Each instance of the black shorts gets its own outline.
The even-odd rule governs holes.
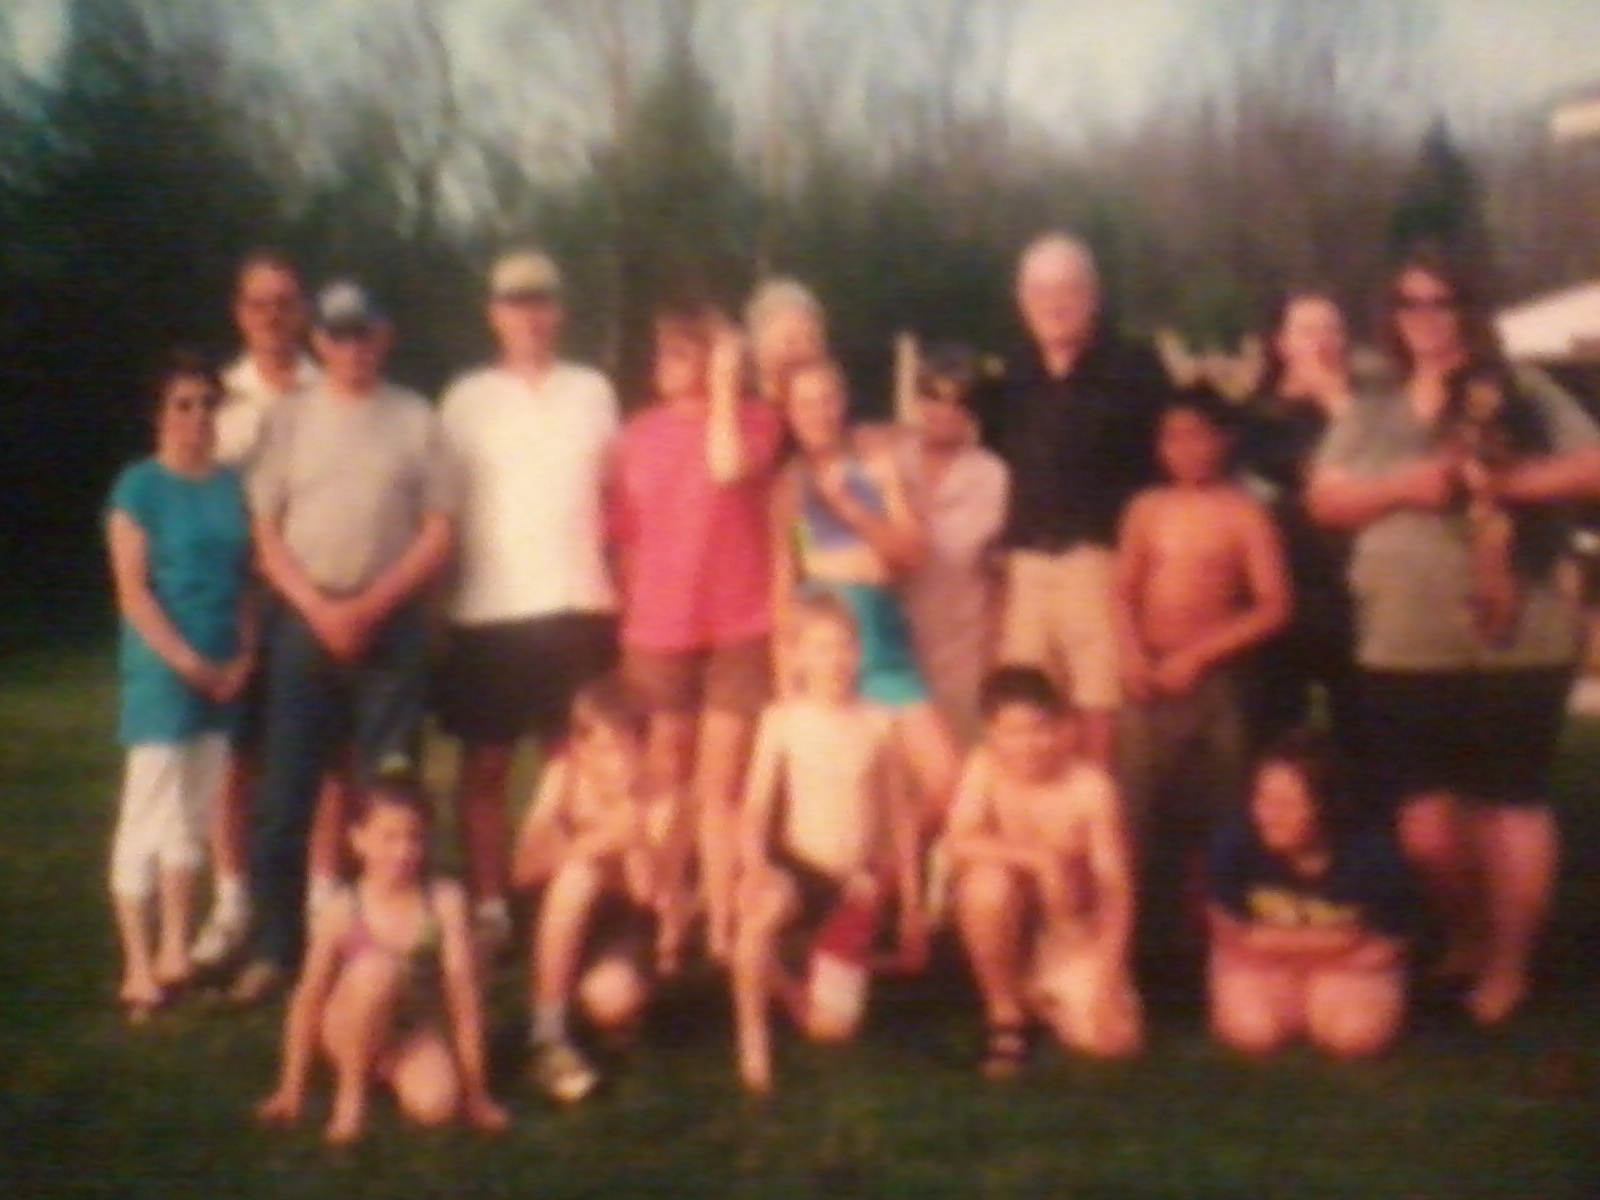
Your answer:
[[[1443,672],[1362,672],[1364,777],[1381,800],[1392,805],[1429,791],[1447,791],[1469,801],[1497,805],[1539,805],[1549,802],[1551,764],[1562,730],[1572,673],[1566,667]]]
[[[812,865],[780,846],[774,852],[772,861],[774,866],[788,877],[796,890],[798,909],[789,926],[808,932],[817,930],[838,907],[843,897],[844,882]]]
[[[657,921],[655,912],[623,892],[608,890],[597,897],[584,938],[580,962],[584,970],[606,957],[620,957],[632,962],[647,975],[654,969]]]
[[[510,744],[529,734],[549,742],[564,737],[573,696],[582,686],[613,669],[618,659],[616,618],[604,614],[566,613],[517,621],[451,628],[435,691],[437,715],[445,732],[468,743],[496,745]]]

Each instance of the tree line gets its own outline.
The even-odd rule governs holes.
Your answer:
[[[1016,247],[1043,227],[1072,227],[1095,245],[1116,319],[1139,332],[1173,324],[1199,343],[1225,344],[1252,326],[1269,296],[1296,283],[1329,287],[1358,318],[1389,256],[1414,238],[1454,240],[1497,268],[1502,295],[1518,295],[1584,277],[1600,255],[1589,220],[1600,191],[1600,149],[1549,146],[1537,119],[1509,120],[1465,154],[1445,124],[1396,130],[1398,106],[1414,113],[1429,81],[1407,76],[1416,8],[1406,0],[1219,0],[1187,79],[1130,126],[1084,116],[1060,129],[1021,115],[1006,89],[1023,0],[889,0],[853,6],[848,23],[808,0],[764,6],[765,22],[732,37],[736,0],[481,0],[390,0],[349,18],[308,63],[287,62],[289,6],[180,0],[69,0],[66,43],[48,80],[0,79],[0,295],[0,465],[10,489],[0,554],[49,595],[76,583],[92,593],[99,495],[113,470],[142,446],[141,365],[174,341],[227,350],[230,273],[241,251],[266,243],[289,251],[313,279],[354,272],[389,302],[402,334],[396,376],[429,391],[485,350],[479,319],[482,265],[507,241],[537,240],[559,257],[569,278],[573,350],[613,371],[636,396],[643,321],[661,293],[692,276],[733,307],[757,275],[776,270],[803,276],[829,304],[840,351],[869,407],[886,396],[890,338],[900,328],[1002,350],[1013,337],[1008,278]]]

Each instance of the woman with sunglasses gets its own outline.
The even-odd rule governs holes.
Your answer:
[[[1354,533],[1349,576],[1357,619],[1357,652],[1365,713],[1363,745],[1379,795],[1397,804],[1399,836],[1435,907],[1443,942],[1435,974],[1464,985],[1467,1011],[1482,1025],[1504,1022],[1525,999],[1534,945],[1549,913],[1558,852],[1557,828],[1548,801],[1550,769],[1580,644],[1579,613],[1573,590],[1563,586],[1567,507],[1600,494],[1600,431],[1569,396],[1539,377],[1508,367],[1489,320],[1460,271],[1443,258],[1428,256],[1408,260],[1393,276],[1382,326],[1401,374],[1393,391],[1357,399],[1322,444],[1310,488],[1311,512],[1326,525]]]
[[[244,493],[237,473],[215,464],[213,414],[221,389],[212,370],[193,355],[175,355],[156,377],[155,453],[123,470],[110,492],[106,534],[121,623],[121,741],[128,748],[109,879],[124,959],[120,999],[131,1020],[142,1020],[187,981],[194,886],[204,855],[209,810],[228,767],[230,708],[252,670],[254,634],[247,612],[251,543]]]

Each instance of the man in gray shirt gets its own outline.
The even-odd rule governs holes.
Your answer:
[[[252,851],[258,956],[235,981],[234,999],[250,1003],[283,988],[299,962],[304,940],[306,855],[310,824],[323,774],[347,744],[357,782],[412,770],[426,695],[426,617],[418,597],[441,572],[452,552],[456,489],[433,410],[420,396],[382,381],[382,368],[393,337],[390,325],[362,287],[344,281],[327,287],[317,298],[313,344],[325,370],[320,384],[280,402],[266,419],[249,488],[261,570],[285,605],[264,649],[268,691],[264,766]]]

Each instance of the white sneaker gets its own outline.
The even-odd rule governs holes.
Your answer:
[[[243,949],[249,925],[248,913],[240,910],[218,910],[214,909],[191,946],[190,957],[195,969],[214,969],[234,957]]]
[[[566,1104],[575,1103],[587,1097],[599,1083],[599,1075],[583,1055],[566,1040],[535,1044],[532,1071],[534,1079],[543,1091],[558,1102]]]

